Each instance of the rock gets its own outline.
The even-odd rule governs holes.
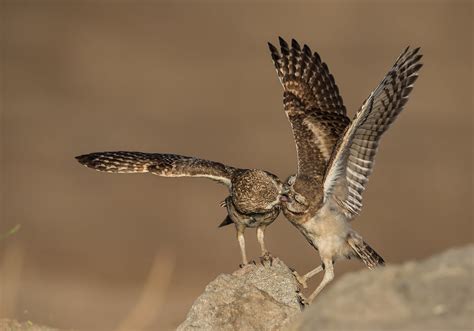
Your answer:
[[[249,265],[231,274],[223,274],[219,276],[207,286],[203,294],[195,301],[184,322],[177,328],[181,331],[191,330],[279,330],[285,325],[289,323],[292,318],[301,312],[301,308],[298,298],[298,287],[290,269],[280,259],[274,258],[272,265]]]
[[[288,329],[305,331],[322,330],[462,330],[474,330],[474,244],[463,248],[453,249],[419,262],[411,262],[398,266],[389,266],[373,271],[366,270],[345,275],[336,280],[334,284],[320,295]]]
[[[6,319],[0,319],[0,330],[11,331],[58,331],[57,329],[49,328],[50,327],[36,325],[29,321],[25,322],[19,322],[14,320]]]
[[[222,274],[209,284],[202,295],[195,301],[184,322],[179,326],[177,330],[286,330],[309,331],[336,330],[474,330],[474,244],[462,248],[452,249],[422,261],[390,266],[372,271],[368,270],[347,274],[338,278],[316,298],[315,302],[301,313],[298,291],[298,285],[290,269],[280,260],[276,258],[271,266],[249,265],[230,274]],[[30,322],[19,322],[7,319],[0,319],[0,330],[23,331],[57,331],[57,329],[36,325]]]

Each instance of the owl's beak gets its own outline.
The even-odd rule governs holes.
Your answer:
[[[288,195],[286,194],[281,194],[280,197],[280,202],[290,202],[290,199]]]

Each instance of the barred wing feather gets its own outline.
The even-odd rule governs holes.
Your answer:
[[[422,56],[419,52],[419,48],[413,49],[407,48],[399,57],[392,68],[387,74],[378,87],[373,91],[355,116],[352,123],[346,130],[333,152],[324,180],[324,202],[333,197],[339,203],[347,217],[351,219],[361,211],[362,205],[362,194],[373,168],[374,160],[380,138],[401,111],[406,103],[409,95],[418,76],[418,72],[422,65],[420,61]]]
[[[346,110],[333,76],[329,72],[328,66],[322,61],[318,53],[313,53],[306,44],[302,48],[294,38],[290,45],[280,37],[279,39],[280,49],[269,43],[270,52],[280,81],[284,90],[284,109],[291,125],[296,145],[298,161],[298,175],[323,177],[334,147],[345,128],[350,122],[346,115]]]
[[[233,175],[237,169],[218,162],[210,161],[192,157],[173,154],[147,153],[138,152],[116,151],[118,152],[98,152],[75,157],[79,162],[85,166],[99,171],[117,173],[150,173],[165,177],[205,177],[222,183],[231,188],[231,180]]]

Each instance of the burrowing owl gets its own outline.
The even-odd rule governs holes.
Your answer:
[[[374,159],[380,138],[404,107],[421,67],[419,49],[406,49],[400,56],[380,84],[367,98],[351,122],[346,115],[346,110],[333,77],[317,53],[313,53],[306,44],[302,49],[296,41],[292,39],[291,47],[280,37],[280,51],[274,46],[269,44],[271,55],[284,90],[284,109],[291,125],[296,143],[298,163],[297,174],[290,177],[284,185],[287,196],[282,204],[284,214],[320,254],[322,264],[302,277],[296,274],[302,285],[306,288],[306,280],[325,269],[323,280],[307,300],[311,302],[317,295],[334,277],[333,264],[337,259],[355,257],[361,259],[369,269],[384,264],[384,260],[351,228],[349,223],[362,209],[362,194],[373,167]]]
[[[264,232],[266,227],[274,221],[280,212],[282,184],[276,176],[266,171],[255,169],[239,169],[216,162],[181,155],[118,151],[120,152],[100,152],[83,155],[75,157],[79,162],[87,167],[100,171],[114,173],[150,173],[165,177],[205,177],[224,184],[228,187],[230,194],[221,205],[227,207],[228,215],[219,226],[223,226],[234,223],[237,230],[237,236],[241,251],[243,265],[248,263],[245,247],[244,233],[245,227],[257,227],[257,238],[261,248],[262,259],[270,259],[271,257],[264,244]]]

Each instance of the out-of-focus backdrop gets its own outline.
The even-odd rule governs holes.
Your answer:
[[[196,297],[217,274],[234,270],[241,261],[233,227],[218,228],[226,213],[218,204],[226,197],[226,188],[206,179],[161,178],[150,175],[119,175],[94,172],[79,165],[73,156],[94,151],[125,150],[176,153],[217,160],[233,166],[264,168],[285,178],[296,170],[295,150],[291,132],[282,108],[282,92],[267,47],[267,40],[277,44],[277,37],[294,38],[319,52],[335,77],[351,117],[407,45],[422,46],[425,65],[404,112],[382,140],[374,171],[364,197],[365,208],[353,225],[390,264],[420,258],[445,249],[473,241],[472,182],[472,90],[472,5],[471,1],[355,2],[217,2],[172,3],[93,1],[4,1],[2,8],[1,164],[2,168],[0,234],[21,223],[20,231],[0,242],[0,315],[62,328],[86,330],[171,329],[181,322]],[[269,250],[303,273],[319,263],[318,255],[282,216],[266,231]],[[259,256],[254,231],[247,231],[248,254],[253,258]],[[364,267],[358,262],[343,262],[336,266],[336,275]]]

